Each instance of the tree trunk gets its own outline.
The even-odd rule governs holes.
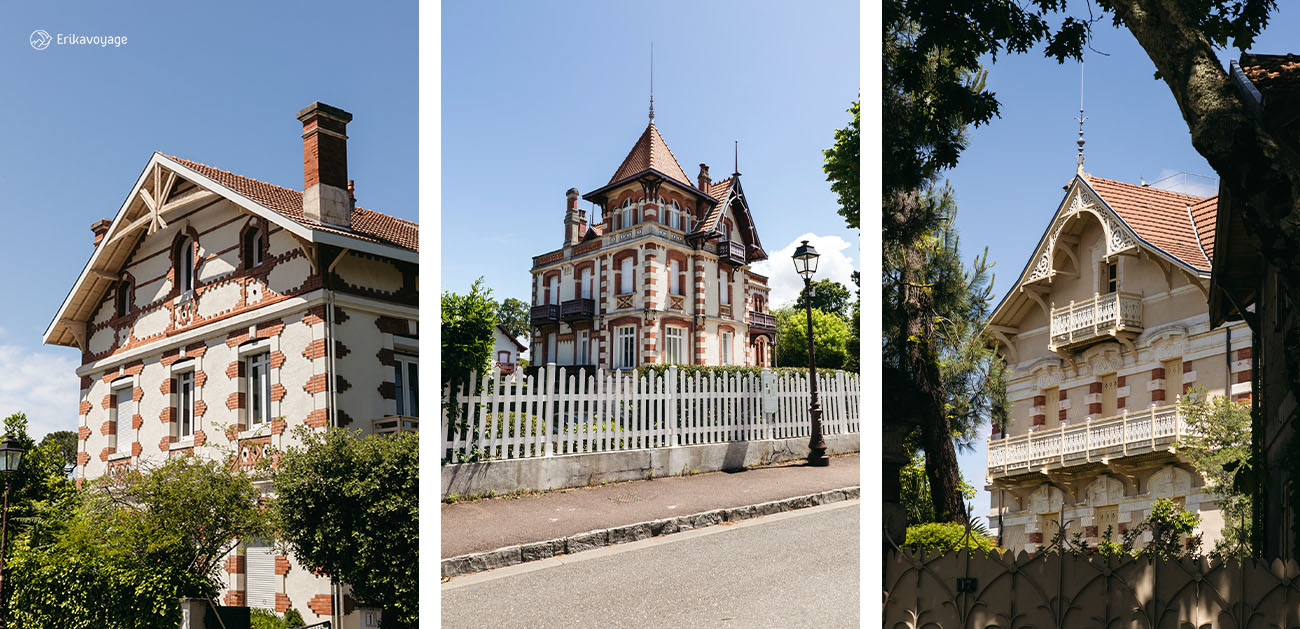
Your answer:
[[[907,324],[907,355],[908,369],[918,394],[915,398],[920,407],[913,410],[920,426],[921,446],[926,456],[926,473],[937,520],[965,523],[966,516],[960,491],[960,474],[953,442],[951,423],[945,411],[946,396],[940,372],[935,345],[933,298],[922,275],[925,264],[924,253],[915,247],[906,250],[903,274],[904,293],[903,306]]]

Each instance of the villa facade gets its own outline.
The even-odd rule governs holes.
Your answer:
[[[766,258],[737,172],[715,183],[703,163],[694,185],[673,155],[652,120],[607,184],[581,196],[601,209],[600,221],[578,208],[579,190],[567,190],[562,247],[532,258],[531,363],[625,369],[654,364],[770,366],[776,326],[768,307],[767,278],[752,271],[750,265]]]
[[[154,153],[115,217],[94,223],[94,251],[44,336],[44,343],[77,348],[81,353],[77,483],[167,457],[190,455],[219,458],[234,455],[238,464],[250,467],[270,449],[284,449],[295,441],[291,429],[301,425],[318,431],[334,425],[376,434],[409,431],[418,428],[418,225],[357,206],[347,171],[346,128],[352,114],[317,102],[297,114],[303,126],[304,191],[283,188],[181,158]],[[335,627],[359,627],[361,620],[346,589],[277,553],[269,543],[249,539],[226,558],[224,604],[300,611],[309,624],[329,619]]]
[[[1187,428],[1175,408],[1180,396],[1194,388],[1247,401],[1252,394],[1251,335],[1243,322],[1213,327],[1207,305],[1219,197],[1203,198],[1091,176],[1080,168],[1016,283],[994,313],[989,327],[1008,366],[1007,381],[1011,412],[1006,425],[989,439],[986,489],[991,492],[990,529],[995,529],[1004,547],[1033,551],[1052,540],[1060,522],[1069,537],[1078,532],[1091,544],[1099,543],[1109,527],[1115,535],[1146,518],[1156,498],[1170,498],[1201,517],[1201,531],[1210,546],[1223,527],[1215,496],[1174,445]]]

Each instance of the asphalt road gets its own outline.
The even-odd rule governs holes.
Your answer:
[[[718,627],[733,628],[762,628],[789,627],[854,628],[859,627],[859,500],[854,500],[780,514],[531,563],[454,579],[442,585],[442,626],[448,628]]]

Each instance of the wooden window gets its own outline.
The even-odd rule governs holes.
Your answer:
[[[394,354],[395,383],[397,403],[397,416],[419,417],[418,400],[418,359],[415,355],[405,354]]]
[[[121,317],[126,316],[130,309],[130,284],[128,280],[122,279],[117,284],[115,295],[115,317]]]
[[[575,364],[580,365],[590,364],[590,350],[589,331],[583,330],[576,333],[576,353]]]
[[[250,229],[245,233],[243,245],[243,255],[246,268],[251,268],[262,264],[264,248],[262,233],[259,228],[254,227]]]
[[[733,351],[732,336],[732,332],[722,332],[720,335],[720,365],[729,365],[733,364],[732,355]]]
[[[680,327],[672,326],[665,327],[666,351],[666,358],[665,362],[669,364],[683,364],[685,352],[684,353],[685,341],[685,329]]]
[[[553,275],[548,279],[547,294],[548,294],[547,301],[549,305],[559,305],[559,275]]]
[[[580,296],[584,299],[590,299],[592,294],[592,269],[589,267],[582,269],[580,276]]]
[[[510,364],[510,351],[497,351],[497,362],[503,365]]]
[[[731,290],[729,273],[726,272],[719,269],[719,281],[720,303],[724,305],[730,305],[731,301]]]
[[[271,398],[271,380],[269,372],[269,353],[264,352],[245,357],[245,363],[248,428],[259,426],[271,420],[270,402]]]
[[[633,325],[617,326],[616,331],[617,340],[616,345],[617,351],[616,364],[616,368],[621,369],[630,369],[636,367],[636,326]]]
[[[194,396],[195,388],[194,373],[190,371],[178,374],[176,378],[177,392],[177,436],[181,438],[188,438],[194,435]]]
[[[680,267],[680,262],[673,258],[669,263],[669,292],[673,295],[681,295]]]
[[[1101,274],[1101,282],[1099,288],[1099,292],[1106,294],[1116,292],[1118,287],[1117,266],[1116,262],[1102,263]]]
[[[626,294],[634,291],[634,262],[633,257],[629,256],[622,259],[620,271],[621,277],[619,294]]]

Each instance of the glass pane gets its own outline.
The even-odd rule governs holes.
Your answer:
[[[396,404],[396,411],[397,415],[405,415],[404,392],[403,361],[397,360],[395,363],[395,382]]]
[[[419,413],[418,408],[418,363],[412,361],[407,364],[409,396],[409,416],[418,417]]]

